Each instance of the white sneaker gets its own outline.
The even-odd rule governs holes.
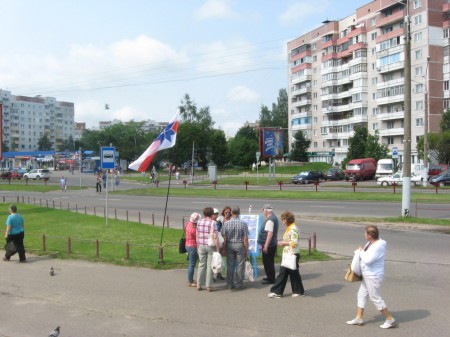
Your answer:
[[[282,298],[282,295],[281,295],[274,293],[269,293],[268,296],[270,298]]]
[[[391,319],[393,320],[386,320],[381,326],[380,324],[380,328],[387,329],[392,328],[396,326],[396,322],[395,319]]]
[[[306,293],[299,294],[297,293],[293,293],[291,296],[295,298],[296,297],[301,297],[299,296],[305,297],[306,295]]]
[[[346,324],[351,325],[356,325],[360,326],[363,325],[363,319],[353,318],[355,319],[346,322]]]

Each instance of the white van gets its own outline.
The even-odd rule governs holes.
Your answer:
[[[381,177],[393,175],[395,171],[395,168],[393,159],[380,159],[377,163],[377,167],[375,176],[375,180]]]

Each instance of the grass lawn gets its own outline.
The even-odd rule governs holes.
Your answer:
[[[159,263],[160,251],[160,240],[162,231],[162,227],[110,219],[106,228],[104,218],[48,208],[22,204],[18,204],[18,212],[24,216],[25,222],[25,245],[28,251],[39,254],[54,254],[60,258],[78,258],[95,261],[102,261],[125,265],[140,265],[160,269],[187,267],[186,254],[178,254],[178,242],[182,235],[182,230],[169,228],[165,228],[162,244],[164,265]],[[313,260],[325,260],[330,259],[327,255],[317,251],[308,256],[307,250],[302,250],[302,261]],[[3,218],[7,217],[6,207],[2,212]],[[126,260],[128,243],[129,258]],[[45,252],[43,237],[45,235]]]

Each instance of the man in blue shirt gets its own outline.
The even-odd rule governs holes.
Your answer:
[[[25,250],[23,242],[24,238],[24,221],[22,216],[17,213],[17,209],[16,205],[11,205],[9,209],[10,214],[6,221],[6,227],[5,238],[8,243],[13,242],[19,255],[20,262],[26,262]],[[9,261],[11,257],[15,252],[11,254],[11,252],[6,251],[3,261]]]

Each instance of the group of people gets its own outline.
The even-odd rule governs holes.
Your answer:
[[[217,209],[210,207],[203,208],[203,217],[197,212],[192,213],[188,222],[185,227],[186,243],[186,248],[188,256],[188,287],[196,287],[199,291],[205,289],[209,292],[216,290],[212,286],[214,279],[212,264],[213,253],[217,252],[227,257],[227,269],[226,280],[228,289],[241,290],[246,288],[244,284],[245,266],[246,259],[249,254],[249,232],[247,224],[240,219],[240,206],[226,207],[219,213]],[[299,269],[300,252],[299,243],[300,231],[292,212],[286,211],[281,214],[280,219],[286,228],[281,240],[278,240],[279,221],[270,204],[265,204],[262,210],[264,218],[256,241],[260,248],[265,274],[262,283],[271,285],[269,298],[282,298],[289,277],[291,283],[292,297],[306,296]],[[384,329],[396,327],[396,322],[386,305],[381,296],[381,289],[384,273],[384,264],[386,248],[386,242],[379,237],[379,232],[376,226],[371,225],[365,228],[365,238],[367,243],[356,250],[354,254],[358,256],[362,279],[357,296],[357,311],[355,319],[345,322],[349,325],[363,325],[363,315],[368,298],[372,301],[377,309],[382,313],[386,320],[380,327]],[[283,248],[283,254],[295,255],[295,266],[284,266],[282,261],[277,277],[275,271],[275,258],[278,246]],[[198,263],[197,279],[193,280],[197,261]],[[221,246],[219,236],[224,238]]]
[[[210,292],[214,291],[212,285],[215,280],[211,266],[214,251],[226,257],[227,270],[226,281],[228,289],[241,290],[246,288],[244,284],[245,272],[245,263],[249,254],[249,231],[247,223],[240,219],[240,206],[225,206],[220,214],[217,209],[210,207],[203,208],[203,219],[200,213],[192,213],[189,222],[185,225],[186,247],[188,255],[188,286],[195,287],[199,290],[205,289]],[[272,284],[268,297],[273,298],[282,298],[288,278],[290,278],[292,293],[292,297],[306,296],[299,270],[300,251],[299,246],[299,229],[295,224],[295,218],[292,212],[286,211],[281,216],[281,221],[287,227],[282,239],[278,242],[278,235],[279,221],[270,204],[265,204],[262,210],[264,218],[257,239],[257,243],[260,247],[266,276],[263,280],[263,284]],[[275,271],[275,259],[277,247],[283,247],[283,252],[295,255],[296,261],[295,269],[291,269],[281,266],[277,278]],[[194,279],[194,274],[197,261],[199,261],[196,281]],[[219,279],[223,276],[219,272],[215,278]],[[220,237],[224,239],[220,245]]]

